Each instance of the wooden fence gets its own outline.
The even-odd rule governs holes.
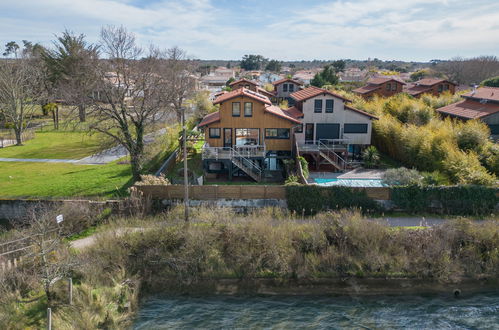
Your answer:
[[[6,147],[11,145],[15,145],[17,143],[15,133],[13,129],[0,129],[0,148]],[[35,130],[32,128],[27,128],[22,132],[21,137],[22,141],[24,142],[33,139],[35,136]]]
[[[189,186],[189,198],[195,200],[239,199],[273,199],[286,200],[286,191],[285,186],[275,185],[205,185],[201,186]],[[146,196],[153,199],[183,199],[184,195],[184,185],[136,185],[135,188]],[[390,188],[384,187],[370,187],[366,188],[353,188],[353,190],[360,191],[365,191],[370,198],[377,200],[390,200]]]

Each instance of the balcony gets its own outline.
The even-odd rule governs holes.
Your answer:
[[[233,159],[234,157],[255,158],[264,158],[266,154],[266,150],[265,145],[248,145],[228,147],[211,147],[207,144],[204,144],[202,151],[202,159],[213,159],[218,160],[229,159]]]

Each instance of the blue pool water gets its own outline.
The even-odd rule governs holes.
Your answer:
[[[360,187],[384,187],[385,185],[383,184],[381,179],[349,179],[327,178],[314,178],[314,182],[322,186],[337,186]]]
[[[143,301],[134,324],[134,329],[282,329],[499,329],[499,293],[473,295],[456,299],[450,295],[444,296],[433,295],[427,296],[383,296],[355,297],[341,296],[337,297],[305,296],[217,297],[151,297]]]

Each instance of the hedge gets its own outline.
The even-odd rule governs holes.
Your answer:
[[[392,187],[392,201],[400,208],[410,212],[425,212],[439,210],[441,213],[451,215],[485,215],[494,213],[497,204],[499,200],[496,195],[497,189],[483,186],[470,185],[462,186],[422,186],[412,185],[414,186]]]
[[[369,198],[364,190],[353,189],[348,187],[337,186],[327,187],[322,187],[315,185],[297,185],[295,186],[286,186],[286,193],[288,208],[289,209],[300,214],[312,215],[322,211],[333,210],[348,208],[359,208],[364,213],[378,211],[380,207],[377,202]]]

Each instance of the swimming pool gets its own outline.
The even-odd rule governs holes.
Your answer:
[[[349,179],[327,178],[315,178],[314,181],[317,184],[323,186],[337,186],[360,187],[385,187],[386,185],[382,183],[382,179]]]

